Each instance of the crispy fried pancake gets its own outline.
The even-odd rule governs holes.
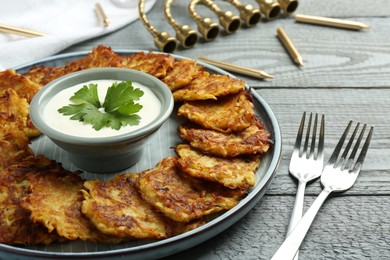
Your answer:
[[[170,231],[168,230],[167,224],[163,217],[152,208],[150,204],[143,200],[136,189],[134,184],[137,174],[128,174],[116,175],[111,181],[102,182],[97,180],[85,181],[83,193],[85,199],[82,204],[82,211],[102,233],[125,238],[164,238],[168,236]]]
[[[241,131],[250,126],[251,123],[254,117],[254,113],[253,104],[247,91],[242,91],[237,94],[231,95],[218,99],[217,101],[213,100],[186,102],[178,109],[178,116],[182,116],[196,123],[205,128],[214,130],[226,133],[237,132]]]
[[[207,72],[202,72],[199,76],[194,79],[190,84],[185,87],[175,91],[173,94],[174,99],[176,102],[183,101],[188,101],[205,100],[210,99],[217,100],[219,97],[226,96],[230,94],[234,94],[240,91],[245,89],[245,82],[236,78],[232,78],[226,75],[221,75],[215,74],[211,75]]]
[[[64,69],[66,74],[78,71],[92,68],[107,67],[120,67],[121,57],[114,52],[110,47],[102,46],[104,45],[100,45],[92,50],[92,52],[85,57],[76,61],[70,62],[65,65]]]
[[[162,78],[166,76],[168,70],[169,70],[173,67],[174,59],[172,56],[165,54],[161,54],[150,52],[148,53],[140,52],[129,56],[123,57],[121,63],[121,67],[142,71],[147,73],[157,78]]]
[[[28,78],[32,81],[42,86],[46,85],[47,84],[55,79],[65,75],[65,72],[64,67],[59,67],[41,66],[37,66],[39,67],[34,67],[30,69],[27,73],[23,74],[24,76]]]
[[[195,61],[191,60],[187,60],[183,59],[184,60],[177,60],[173,63],[173,67],[162,80],[170,89],[172,92],[177,90],[186,86],[196,77],[204,70],[204,67],[197,65]]]
[[[78,71],[92,68],[105,67],[120,67],[121,57],[114,52],[113,52],[111,48],[101,45],[100,45],[92,50],[92,52],[85,57],[75,61],[66,63],[66,65],[62,67],[52,67],[46,66],[34,67],[24,75],[33,81],[41,85],[44,85],[60,77],[70,73]]]
[[[189,145],[182,144],[176,147],[176,152],[180,157],[178,161],[181,170],[189,174],[194,177],[220,183],[226,187],[234,189],[238,188],[243,189],[247,189],[255,184],[255,172],[260,163],[260,155],[256,155],[243,157],[227,158],[214,157],[203,154]]]
[[[137,186],[143,198],[168,217],[176,221],[183,222],[188,222],[192,220],[197,219],[212,213],[230,209],[238,203],[240,197],[245,194],[240,191],[228,189],[220,185],[195,179],[188,175],[181,173],[177,165],[177,157],[167,157],[158,163],[156,167],[141,173],[137,181]]]
[[[171,219],[166,218],[169,223],[170,231],[170,236],[174,236],[179,235],[199,227],[207,223],[206,217],[203,218],[197,219],[196,219],[187,223],[188,222],[178,222]],[[211,217],[210,220],[212,219]]]
[[[224,157],[232,157],[240,155],[264,153],[268,151],[270,143],[270,135],[257,118],[255,118],[250,126],[241,132],[229,134],[226,134],[212,130],[197,128],[198,127],[182,126],[178,127],[179,134],[182,139],[189,142],[194,147],[200,150],[204,153]]]
[[[5,115],[0,113],[0,177],[3,173],[1,171],[9,166],[22,160],[28,157],[33,155],[32,151],[29,147],[29,140],[23,131],[19,127],[20,122],[12,116]]]
[[[0,96],[0,114],[4,115],[9,118],[14,118],[17,125],[29,138],[34,137],[40,135],[40,131],[34,126],[30,119],[29,114],[29,105],[25,98],[20,98],[18,94],[12,89],[6,89]]]
[[[110,47],[100,45],[92,50],[92,52],[83,58],[72,62],[68,62],[64,67],[50,67],[44,66],[32,68],[29,72],[25,73],[24,75],[33,81],[42,85],[46,84],[57,78],[70,73],[91,68],[106,67],[119,67],[140,70],[158,78],[162,78],[166,76],[168,70],[170,70],[173,66],[174,59],[172,56],[164,54],[149,53],[139,52],[129,56],[123,57],[115,53]]]
[[[40,223],[46,227],[51,232],[55,230],[61,236],[71,240],[79,239],[84,240],[89,240],[94,242],[117,243],[122,239],[106,236],[98,231],[86,217],[81,213],[81,205],[83,200],[83,196],[80,190],[83,186],[84,180],[80,177],[78,173],[71,173],[60,167],[56,172],[39,172],[31,176],[27,179],[30,184],[29,189],[29,193],[20,204],[25,209],[31,211],[31,220],[35,223]]]
[[[25,98],[26,99],[28,103],[30,103],[32,98],[41,87],[42,86],[32,81],[28,78],[20,74],[17,74],[14,70],[8,69],[10,70],[1,71],[0,74],[0,92],[2,92],[10,88],[14,90],[21,98]]]
[[[28,189],[29,183],[26,179],[30,176],[41,171],[50,171],[54,169],[58,166],[55,162],[49,160],[41,156],[37,157],[31,157],[15,165],[13,165],[4,170],[0,176],[0,243],[11,244],[48,244],[59,239],[59,237],[56,232],[49,233],[45,227],[37,223],[33,223],[30,219],[30,212],[20,207],[20,203],[27,193]]]

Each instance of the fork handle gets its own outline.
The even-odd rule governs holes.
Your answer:
[[[295,200],[291,217],[287,232],[287,238],[290,233],[302,217],[303,212],[304,196],[306,184],[307,183],[303,181],[299,181],[298,184],[297,192]],[[294,260],[298,260],[298,256],[299,252],[298,249],[293,259]]]
[[[287,236],[288,236],[302,217],[303,212],[304,196],[306,184],[306,182],[301,182],[301,180],[298,184],[297,192],[291,217],[289,225],[287,232]]]
[[[272,258],[271,260],[281,260],[292,259],[298,250],[310,227],[318,211],[326,199],[332,191],[328,189],[324,189],[319,195],[307,211],[306,213],[298,223],[287,238],[279,248]]]

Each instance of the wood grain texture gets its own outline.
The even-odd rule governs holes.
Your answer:
[[[303,111],[321,113],[325,114],[325,160],[329,158],[347,124],[351,120],[368,124],[374,126],[374,136],[360,176],[355,186],[346,194],[376,194],[389,195],[390,189],[390,162],[389,137],[390,119],[387,115],[390,110],[390,89],[342,89],[264,89],[259,92],[273,109],[282,130],[283,142],[283,151],[281,163],[276,177],[268,192],[270,194],[282,194],[287,192],[296,193],[296,185],[288,173],[288,166],[300,120]],[[320,186],[315,189],[309,186],[306,192],[319,194]],[[279,185],[279,181],[283,182],[283,185]]]
[[[329,5],[333,5],[332,9],[343,10],[348,18],[355,13],[354,20],[370,24],[373,27],[368,30],[355,31],[295,23],[293,16],[282,18],[272,21],[262,21],[253,28],[244,28],[231,35],[222,35],[211,42],[200,41],[193,49],[178,49],[175,54],[191,58],[195,58],[203,55],[215,59],[264,70],[276,77],[271,80],[258,80],[247,77],[243,77],[250,85],[263,88],[288,87],[306,88],[311,87],[351,87],[355,88],[370,87],[387,87],[390,80],[390,37],[390,18],[386,16],[359,16],[367,6],[368,10],[375,4],[375,8],[390,15],[390,4],[379,4],[379,1],[360,1],[357,5],[353,0],[328,3],[324,1],[301,1],[301,6],[298,12],[309,14],[332,16],[327,14]],[[65,51],[89,50],[99,44],[103,44],[119,49],[156,50],[152,38],[139,20],[113,34],[94,39],[74,46]],[[304,59],[305,67],[301,70],[293,63],[276,36],[276,30],[277,26],[282,26],[286,31]],[[162,11],[163,1],[159,1],[148,15],[153,25],[159,30],[175,34],[164,18]],[[172,12],[175,18],[183,24],[196,28],[195,24],[186,14],[186,1],[176,1]],[[227,2],[219,1],[226,6]],[[324,14],[318,11],[324,9]],[[216,21],[216,17],[210,16]],[[235,10],[231,8],[226,10]],[[337,15],[332,17],[341,17]]]
[[[300,259],[388,259],[390,247],[390,236],[389,213],[382,210],[378,205],[387,204],[388,196],[371,196],[364,197],[352,196],[350,197],[331,197],[326,201],[312,225],[300,249]],[[267,196],[245,217],[228,230],[208,241],[200,245],[170,257],[171,260],[190,258],[195,259],[270,259],[284,239],[293,204],[293,198],[284,196]],[[312,198],[308,198],[305,206],[306,210]]]
[[[219,235],[200,245],[173,256],[168,259],[270,259],[284,240],[298,184],[288,173],[288,166],[300,119],[303,111],[324,113],[326,117],[326,143],[325,158],[329,158],[332,151],[349,120],[358,121],[374,126],[374,135],[361,173],[355,185],[347,192],[334,195],[326,201],[301,247],[300,259],[388,259],[390,252],[390,116],[390,2],[377,0],[345,1],[332,0],[322,1],[300,0],[299,13],[354,20],[370,24],[371,28],[367,30],[355,31],[295,23],[293,15],[272,21],[263,21],[253,28],[243,28],[231,35],[222,34],[215,41],[207,43],[201,40],[193,49],[178,49],[175,54],[191,58],[202,56],[263,70],[274,75],[275,79],[261,80],[236,75],[258,90],[272,108],[281,127],[283,139],[283,152],[277,174],[263,199],[240,221]],[[154,50],[153,39],[140,22],[136,21],[114,33],[75,45],[63,52],[90,50],[99,44],[105,44],[115,49]],[[303,57],[305,64],[304,69],[299,69],[291,60],[276,37],[276,29],[279,25],[284,28]],[[159,30],[175,34],[164,18],[162,10],[164,1],[158,2],[148,15],[149,20]],[[182,23],[197,28],[186,12],[188,0],[174,1],[172,15]],[[320,192],[322,188],[318,180],[308,185],[306,192],[306,209]],[[225,8],[231,8],[225,1],[216,2]],[[241,0],[256,6],[255,1]],[[202,13],[213,15],[200,7]]]

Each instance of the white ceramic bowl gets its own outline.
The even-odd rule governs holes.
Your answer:
[[[34,97],[30,105],[30,117],[35,126],[58,146],[69,153],[69,157],[72,162],[81,169],[89,172],[100,173],[110,173],[126,169],[137,162],[142,155],[142,148],[148,140],[160,127],[169,117],[173,109],[174,103],[170,89],[162,82],[156,78],[148,74],[134,70],[118,68],[95,68],[72,73],[55,80],[42,88]],[[146,125],[133,131],[114,136],[106,137],[82,137],[68,134],[62,131],[58,131],[49,124],[43,115],[47,104],[56,94],[65,89],[81,83],[85,83],[91,81],[109,79],[120,81],[124,81],[129,80],[133,82],[137,82],[149,88],[161,102],[161,109],[157,117],[152,121]]]

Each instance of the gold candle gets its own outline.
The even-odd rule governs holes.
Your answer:
[[[290,39],[284,30],[280,27],[278,27],[277,30],[277,34],[280,40],[295,63],[302,67],[304,66],[303,60],[299,53]]]

